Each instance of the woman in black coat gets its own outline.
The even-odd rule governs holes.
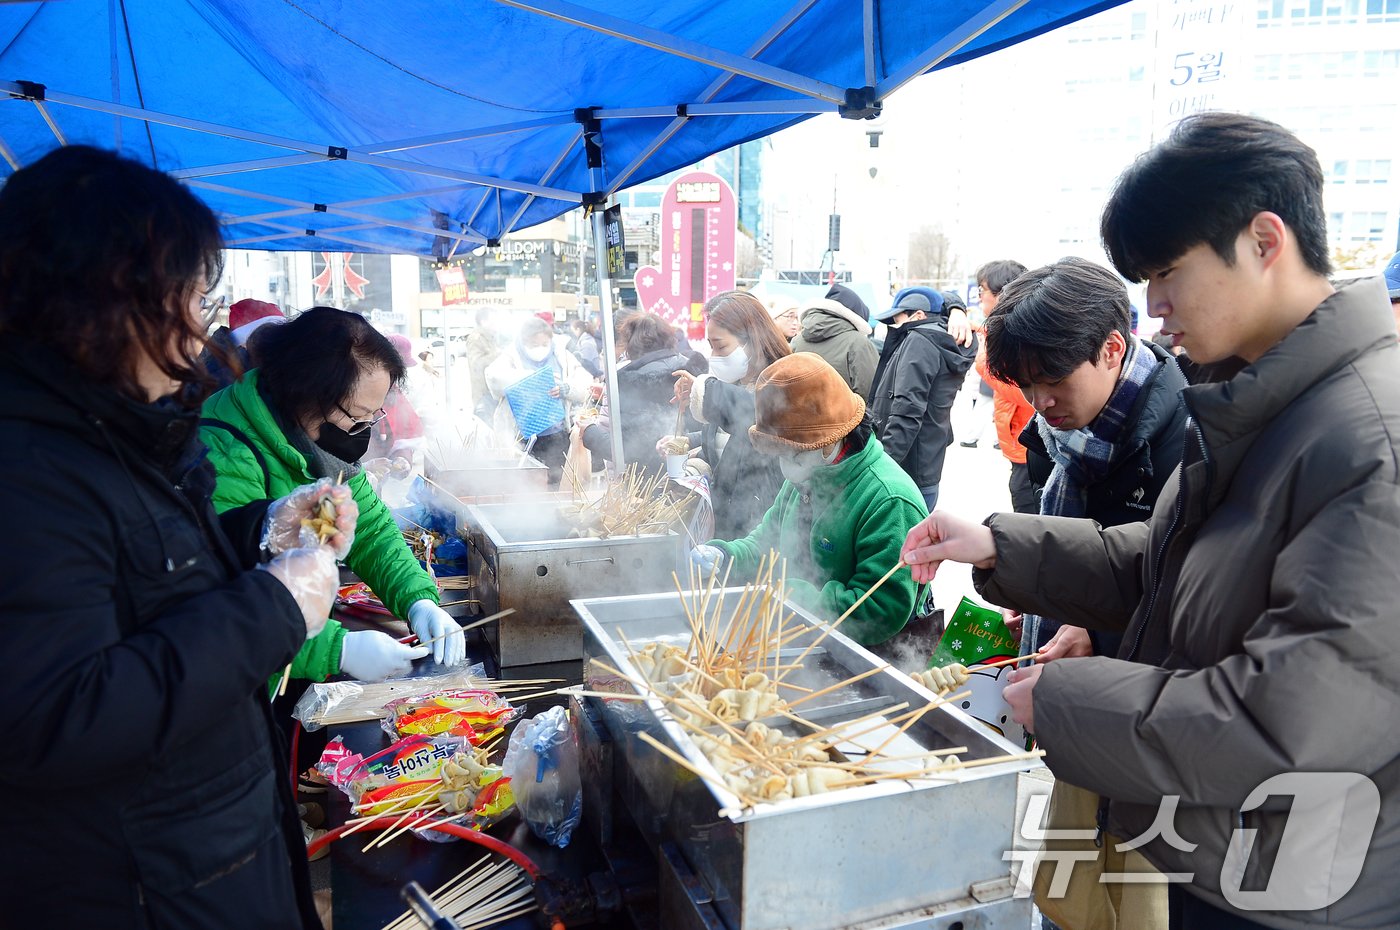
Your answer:
[[[0,509],[9,525],[0,555],[0,729],[12,762],[0,769],[0,793],[11,800],[0,813],[0,898],[5,926],[136,928],[319,928],[306,877],[304,845],[264,686],[328,614],[335,587],[334,551],[349,544],[343,532],[325,546],[297,548],[299,518],[327,488],[304,490],[271,505],[264,500],[217,517],[209,504],[214,479],[197,438],[198,405],[209,378],[197,359],[207,328],[204,293],[219,275],[221,239],[217,219],[186,188],[164,174],[98,149],[71,145],[11,174],[0,194],[0,455]],[[264,553],[279,553],[255,571]]]
[[[748,430],[755,422],[754,385],[763,369],[791,353],[789,345],[757,298],[746,292],[732,291],[718,295],[706,304],[707,336],[711,350],[708,374],[697,377],[687,370],[675,371],[677,402],[689,405],[690,414],[703,425],[700,434],[691,438],[700,442],[702,456],[712,469],[711,492],[715,515],[715,537],[727,539],[745,537],[760,521],[774,501],[784,481],[775,457],[758,452],[750,442]]]
[[[628,360],[617,371],[619,399],[615,412],[609,403],[609,415],[620,415],[623,447],[626,459],[648,475],[663,471],[662,464],[654,453],[657,443],[675,429],[677,410],[674,400],[675,370],[682,369],[698,376],[707,370],[706,359],[696,352],[681,353],[676,347],[676,328],[655,313],[635,313],[619,326],[618,340]],[[582,441],[596,457],[595,462],[613,458],[607,416],[583,428]]]

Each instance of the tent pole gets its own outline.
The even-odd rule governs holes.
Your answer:
[[[617,376],[617,356],[613,314],[611,279],[608,274],[606,229],[603,203],[591,207],[592,228],[595,252],[595,270],[599,288],[600,309],[604,348],[604,358],[610,417],[610,435],[613,451],[613,467],[615,472],[620,473],[626,462],[621,430],[620,401]],[[599,190],[605,189],[606,183],[601,167],[590,170],[593,187]]]
[[[605,210],[608,185],[603,163],[601,128],[595,109],[577,111],[589,174],[590,187],[596,198],[586,198],[586,209],[590,211],[595,253],[595,273],[599,290],[599,303],[603,343],[602,361],[606,377],[613,470],[614,474],[620,473],[626,461],[621,432],[620,399],[617,375],[617,350],[614,326],[611,279],[608,272]]]
[[[876,85],[875,100],[882,101],[910,81],[937,65],[1026,4],[1027,0],[994,0],[955,29],[950,30],[940,41],[900,69]]]

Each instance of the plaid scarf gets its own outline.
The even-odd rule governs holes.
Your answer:
[[[1130,355],[1123,362],[1123,373],[1103,409],[1089,427],[1076,430],[1055,430],[1037,413],[1034,422],[1055,465],[1042,493],[1041,515],[1087,517],[1087,488],[1103,477],[1126,449],[1121,444],[1127,420],[1143,387],[1155,371],[1159,363],[1154,353],[1134,337],[1129,342]],[[1029,655],[1041,649],[1062,624],[1049,618],[1028,614],[1024,617],[1020,655]]]
[[[1157,368],[1158,359],[1134,337],[1129,344],[1130,354],[1123,364],[1123,373],[1103,409],[1088,427],[1074,430],[1052,429],[1041,415],[1034,417],[1038,431],[1055,465],[1043,491],[1040,510],[1043,515],[1086,517],[1088,488],[1103,477],[1126,449],[1121,446],[1127,421],[1143,387]]]

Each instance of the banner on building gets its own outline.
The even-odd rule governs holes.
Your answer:
[[[686,326],[690,339],[703,339],[705,332],[703,308],[708,299],[735,287],[735,252],[737,208],[734,192],[722,178],[711,173],[695,171],[681,175],[668,187],[661,204],[660,265],[639,268],[634,281],[641,309],[652,311],[675,324]]]
[[[435,274],[442,292],[442,306],[454,306],[467,304],[469,299],[467,281],[462,266],[453,265],[446,268],[436,270]]]
[[[1241,108],[1247,100],[1248,64],[1246,6],[1236,0],[1173,0],[1157,6],[1157,56],[1153,102],[1153,139],[1160,142],[1182,118],[1207,110],[1231,110]]]

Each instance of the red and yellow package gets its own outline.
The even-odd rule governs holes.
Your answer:
[[[474,745],[479,745],[492,739],[503,731],[504,725],[516,717],[519,711],[500,695],[487,690],[446,690],[394,701],[387,705],[390,715],[386,722],[397,736],[447,734],[466,738]]]

